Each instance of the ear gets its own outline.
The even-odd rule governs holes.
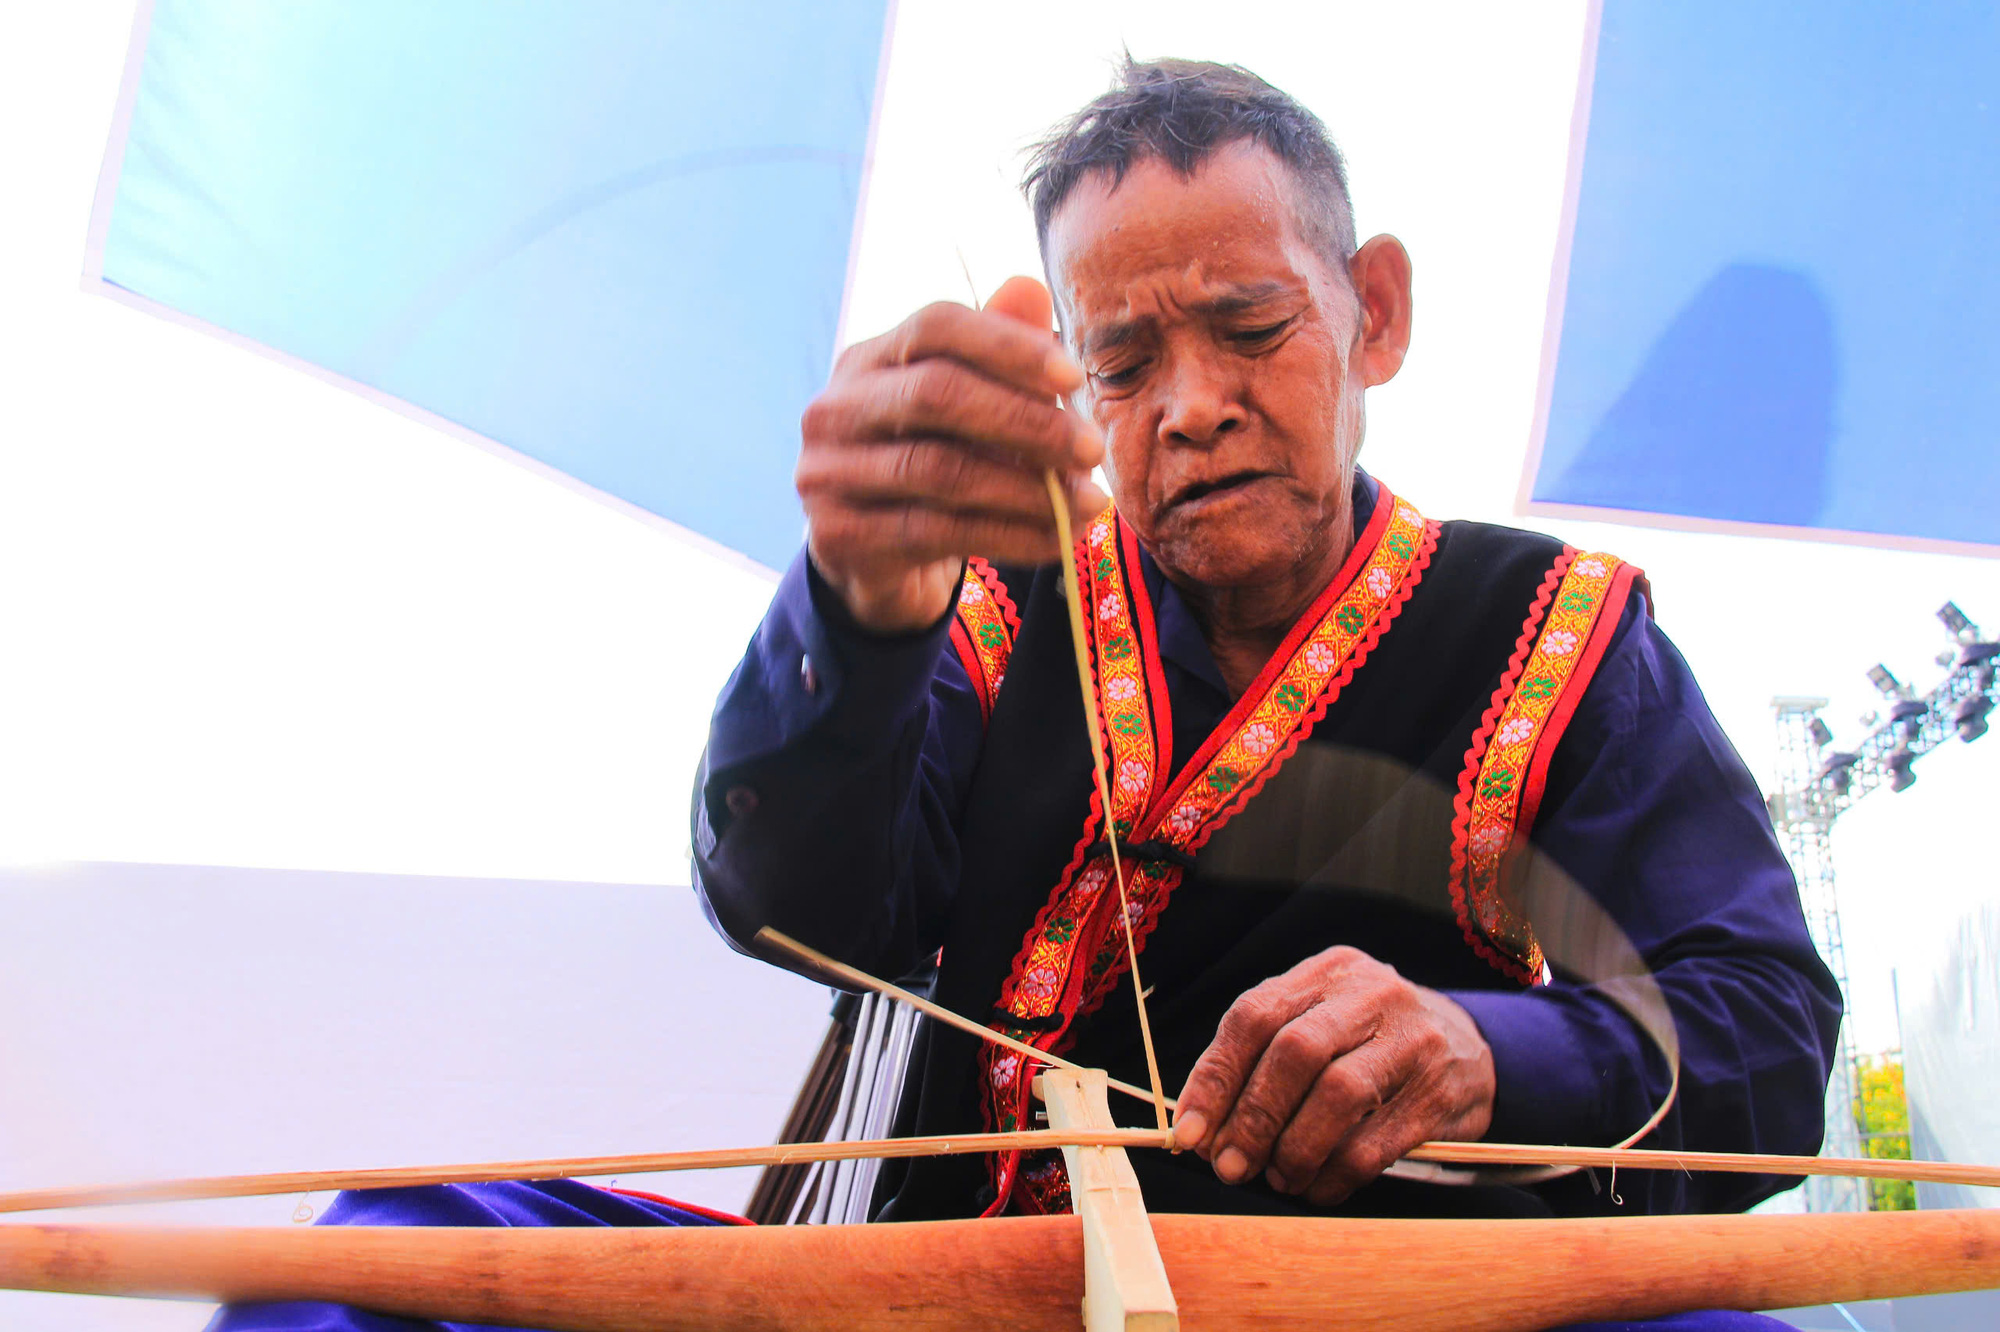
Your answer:
[[[1412,319],[1412,265],[1407,251],[1394,236],[1378,235],[1362,245],[1350,262],[1350,274],[1362,313],[1356,362],[1365,386],[1370,387],[1389,381],[1400,370],[1410,342]]]

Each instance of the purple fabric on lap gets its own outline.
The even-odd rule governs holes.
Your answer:
[[[320,1224],[466,1226],[700,1226],[718,1224],[711,1217],[661,1201],[619,1194],[571,1180],[511,1182],[374,1190],[340,1194],[322,1217]],[[318,1301],[232,1305],[220,1310],[206,1332],[493,1332],[488,1326],[396,1318]]]
[[[1763,1315],[1731,1311],[1715,1310],[1685,1313],[1654,1320],[1602,1322],[1569,1325],[1554,1332],[1794,1332],[1790,1325]]]

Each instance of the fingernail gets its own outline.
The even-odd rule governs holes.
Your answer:
[[[1215,1161],[1214,1167],[1217,1174],[1224,1182],[1232,1185],[1239,1183],[1248,1176],[1250,1167],[1249,1158],[1239,1149],[1231,1147],[1224,1150]]]
[[[1274,1190],[1281,1193],[1289,1192],[1285,1177],[1274,1166],[1266,1171],[1265,1178],[1268,1185]]]
[[[1208,1125],[1204,1115],[1198,1110],[1177,1118],[1174,1126],[1175,1144],[1181,1149],[1192,1150],[1200,1147],[1207,1132]]]
[[[1081,386],[1085,378],[1080,367],[1064,351],[1056,350],[1050,352],[1045,362],[1045,374],[1058,392],[1067,393]]]

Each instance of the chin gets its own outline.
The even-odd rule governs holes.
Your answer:
[[[1300,557],[1295,543],[1272,539],[1274,534],[1266,532],[1251,533],[1238,531],[1214,535],[1197,530],[1162,541],[1153,554],[1163,568],[1177,579],[1216,589],[1253,586],[1284,580],[1296,568]]]

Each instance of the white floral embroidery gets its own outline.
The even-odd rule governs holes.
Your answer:
[[[1565,657],[1574,652],[1578,645],[1578,637],[1574,632],[1567,630],[1553,630],[1545,636],[1542,643],[1542,648],[1545,654],[1552,657]]]
[[[1117,778],[1121,790],[1143,792],[1149,786],[1150,774],[1148,765],[1141,760],[1127,759],[1119,764]]]
[[[1591,556],[1578,560],[1572,567],[1572,572],[1579,576],[1593,579],[1607,576],[1608,569],[1605,563],[1597,557]]]
[[[1473,830],[1469,838],[1470,849],[1477,854],[1491,854],[1505,849],[1511,837],[1510,830],[1504,823],[1492,822],[1482,824]]]
[[[1105,685],[1106,698],[1113,702],[1124,702],[1135,697],[1139,691],[1137,682],[1126,676],[1117,676]]]
[[[968,578],[963,581],[961,591],[961,601],[966,604],[976,605],[986,600],[986,591],[983,585],[974,578]]]
[[[1239,737],[1242,747],[1254,755],[1262,756],[1277,744],[1277,736],[1270,726],[1261,723],[1255,723],[1245,728]]]
[[[1100,619],[1108,622],[1116,620],[1121,609],[1120,599],[1116,593],[1107,593],[1101,600],[1098,606],[1098,615]]]
[[[1009,1052],[996,1059],[992,1068],[991,1081],[996,1088],[1005,1089],[1012,1086],[1021,1060],[1020,1055]]]
[[[1335,664],[1336,656],[1333,650],[1323,642],[1313,641],[1307,647],[1303,656],[1308,668],[1316,673],[1323,673],[1331,670]]]
[[[1499,729],[1495,737],[1496,744],[1501,747],[1513,746],[1527,740],[1534,732],[1534,723],[1528,718],[1516,717],[1503,724]]]
[[[1191,833],[1199,826],[1202,816],[1198,808],[1184,805],[1178,808],[1168,817],[1167,824],[1176,835],[1186,835]]]

